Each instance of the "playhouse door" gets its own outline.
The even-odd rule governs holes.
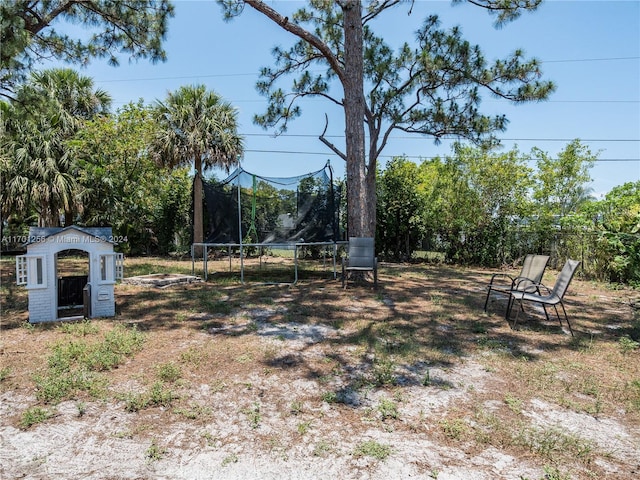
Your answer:
[[[67,276],[58,278],[58,313],[59,317],[63,317],[81,314],[83,305],[83,290],[88,281],[88,275],[78,275],[76,276]]]

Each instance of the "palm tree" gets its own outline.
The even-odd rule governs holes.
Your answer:
[[[194,183],[194,212],[193,217],[194,243],[204,242],[203,221],[203,189],[202,178],[203,168],[222,167],[228,171],[230,167],[238,163],[243,151],[243,138],[237,134],[237,110],[213,91],[208,91],[204,85],[182,86],[174,93],[169,92],[165,101],[156,101],[155,114],[159,129],[152,148],[157,159],[161,165],[171,168],[193,164],[195,172]]]
[[[33,210],[37,213],[39,226],[60,226],[60,214],[64,213],[67,224],[72,219],[77,208],[77,191],[75,165],[69,154],[67,143],[81,127],[84,121],[97,115],[107,113],[111,100],[106,92],[94,89],[93,80],[70,69],[53,69],[42,72],[33,72],[29,81],[16,92],[16,100],[3,106],[2,133],[2,195],[3,214],[20,213],[23,218]]]

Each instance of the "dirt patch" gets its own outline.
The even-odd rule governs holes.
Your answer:
[[[503,317],[503,303],[492,302],[489,315],[482,312],[487,271],[429,266],[382,266],[378,291],[367,284],[342,289],[339,280],[312,277],[292,286],[207,282],[179,285],[161,290],[135,285],[117,285],[118,317],[81,324],[27,326],[24,293],[17,289],[3,292],[0,399],[0,476],[4,478],[127,479],[386,479],[393,478],[474,479],[629,479],[640,473],[640,352],[632,343],[638,325],[631,306],[638,292],[612,289],[576,279],[566,300],[577,338],[573,338],[532,308],[520,315],[521,329],[511,330]],[[141,347],[112,368],[95,373],[102,387],[99,391],[75,390],[58,402],[44,401],[36,377],[50,371],[54,348],[97,345],[117,327],[134,328],[144,336]],[[46,411],[47,419],[25,426],[26,412]],[[11,279],[10,265],[2,263],[3,284]]]
[[[123,283],[125,284],[149,286],[161,288],[186,283],[200,282],[201,278],[197,276],[174,273],[165,273],[163,274],[155,274],[141,275],[130,277],[123,279]]]

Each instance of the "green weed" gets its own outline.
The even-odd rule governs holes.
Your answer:
[[[297,425],[297,430],[300,435],[304,435],[305,434],[310,430],[312,423],[311,421],[305,421],[307,422],[302,422]]]
[[[161,459],[165,454],[166,450],[158,445],[155,439],[153,439],[150,446],[146,449],[145,455],[149,462],[157,461]]]
[[[640,343],[634,340],[626,334],[625,336],[621,337],[619,341],[619,347],[622,354],[626,355],[639,348],[640,347]]]
[[[394,372],[396,367],[395,363],[389,359],[375,359],[373,367],[373,380],[375,385],[382,386],[397,385],[397,379]]]
[[[200,405],[193,405],[188,408],[177,408],[172,411],[176,414],[181,415],[189,419],[194,420],[201,417],[211,415],[213,409]]]
[[[330,404],[332,403],[336,403],[338,399],[337,393],[332,391],[328,391],[330,392],[324,392],[322,395],[322,401],[323,401]]]
[[[290,411],[291,415],[299,415],[303,410],[303,403],[300,401],[296,400],[291,403],[289,411]]]
[[[331,443],[325,440],[321,440],[315,444],[314,449],[313,447],[312,455],[318,457],[325,457],[334,450]]]
[[[35,406],[37,407],[32,407],[23,412],[19,425],[20,428],[25,430],[36,424],[41,423],[45,421],[52,416],[52,413],[45,408]]]
[[[456,418],[451,420],[447,419],[440,421],[440,426],[444,433],[447,437],[453,440],[459,440],[468,432],[469,428],[468,424],[462,419]]]
[[[239,459],[238,460],[238,456],[234,453],[227,456],[222,460],[221,465],[224,467],[232,463],[237,463]]]
[[[249,421],[250,426],[254,429],[258,428],[262,418],[260,411],[260,403],[255,402],[251,408],[247,408],[242,411],[247,417]]]
[[[521,413],[522,409],[522,401],[518,398],[509,393],[507,393],[504,400],[505,404],[515,413]]]
[[[366,456],[374,458],[380,460],[385,460],[392,453],[392,449],[389,445],[385,445],[372,440],[368,440],[357,445],[354,451],[354,456],[359,457]]]
[[[380,414],[383,421],[389,419],[399,419],[398,407],[397,403],[387,399],[381,399],[378,405],[377,409]]]
[[[46,403],[57,403],[79,391],[85,391],[94,396],[98,396],[103,392],[106,385],[106,379],[97,373],[106,370],[110,370],[124,362],[125,358],[131,355],[140,349],[144,340],[143,335],[135,329],[118,325],[106,333],[101,341],[88,342],[84,340],[60,341],[52,347],[52,351],[47,360],[47,370],[34,377],[37,398]]]
[[[179,366],[172,362],[168,362],[156,366],[157,376],[163,381],[172,383],[176,381],[182,377],[182,372]]]
[[[58,326],[58,328],[61,332],[72,335],[79,336],[84,337],[82,336],[94,335],[99,332],[99,328],[96,324],[89,320],[84,320],[84,321],[73,323],[63,323]]]
[[[173,400],[178,398],[170,389],[166,388],[162,382],[156,381],[151,387],[147,394],[148,402],[147,404],[153,406],[162,406],[167,407],[171,406]]]

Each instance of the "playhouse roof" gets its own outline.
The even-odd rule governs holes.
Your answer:
[[[29,245],[35,243],[41,243],[44,239],[64,233],[71,230],[74,230],[92,237],[106,243],[116,244],[113,240],[112,229],[111,227],[80,227],[73,225],[66,227],[30,227],[29,230],[28,242],[24,245]]]

